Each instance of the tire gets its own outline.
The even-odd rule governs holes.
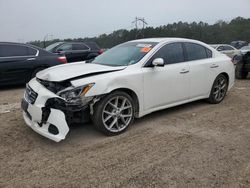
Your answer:
[[[235,71],[235,75],[237,79],[246,79],[248,75],[248,72],[244,71],[243,68],[244,65],[243,62],[238,62],[236,65]]]
[[[34,78],[38,72],[43,70],[46,69],[41,67],[36,69],[32,72],[31,77],[30,79]]]
[[[120,134],[126,130],[133,121],[134,119],[135,109],[135,105],[133,100],[130,95],[124,92],[120,91],[116,91],[107,95],[94,105],[94,111],[92,116],[91,114],[91,118],[94,125],[96,129],[109,136],[112,136]]]
[[[209,99],[208,97],[207,101],[212,104],[217,104],[221,102],[225,98],[228,88],[228,80],[225,75],[221,74],[217,76],[213,84],[212,89],[211,88]]]

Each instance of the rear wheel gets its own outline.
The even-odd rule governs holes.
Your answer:
[[[121,133],[125,131],[129,126],[132,122],[134,118],[134,103],[132,99],[127,93],[120,91],[116,91],[106,96],[99,102],[94,106],[94,112],[92,116],[92,120],[95,127],[102,132],[107,135],[116,135]]]
[[[208,102],[214,104],[220,103],[225,97],[228,89],[228,80],[225,75],[221,74],[220,74],[215,80],[212,87],[209,98],[208,97]]]

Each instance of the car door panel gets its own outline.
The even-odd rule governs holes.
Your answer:
[[[144,76],[144,110],[148,110],[150,109],[159,107],[174,103],[178,101],[178,102],[186,100],[189,98],[189,89],[190,81],[189,68],[188,64],[184,62],[185,63],[181,63],[166,65],[163,67],[143,68]]]
[[[188,63],[190,68],[190,97],[191,99],[208,95],[210,92],[211,88],[210,86],[212,85],[216,75],[216,69],[219,68],[219,64],[216,62],[215,62],[213,58],[210,58],[206,59],[193,61],[189,61]]]
[[[9,82],[12,83],[12,82],[16,83],[20,83],[25,82],[30,75],[29,76],[29,71],[33,66],[33,61],[31,60],[27,60],[32,57],[12,57],[8,58],[2,58],[0,61],[2,70],[1,71],[1,83]]]

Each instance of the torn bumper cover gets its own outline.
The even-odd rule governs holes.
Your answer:
[[[34,79],[27,85],[21,105],[23,112],[23,116],[25,121],[27,125],[33,129],[33,130],[41,135],[57,142],[61,141],[65,138],[69,131],[69,125],[72,123],[76,123],[85,122],[89,120],[89,110],[88,105],[80,109],[70,108],[65,105],[65,101],[52,92],[47,89],[42,85]]]

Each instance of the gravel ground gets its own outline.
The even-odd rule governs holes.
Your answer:
[[[137,120],[129,130],[121,135],[113,137],[105,137],[94,129],[92,125],[74,126],[65,141],[56,143],[40,136],[26,126],[22,118],[20,109],[18,104],[23,94],[24,88],[5,88],[0,91],[0,187],[165,187],[241,187],[250,188],[250,79],[242,81],[236,81],[235,86],[221,104],[211,105],[203,101],[199,101],[154,113]]]

